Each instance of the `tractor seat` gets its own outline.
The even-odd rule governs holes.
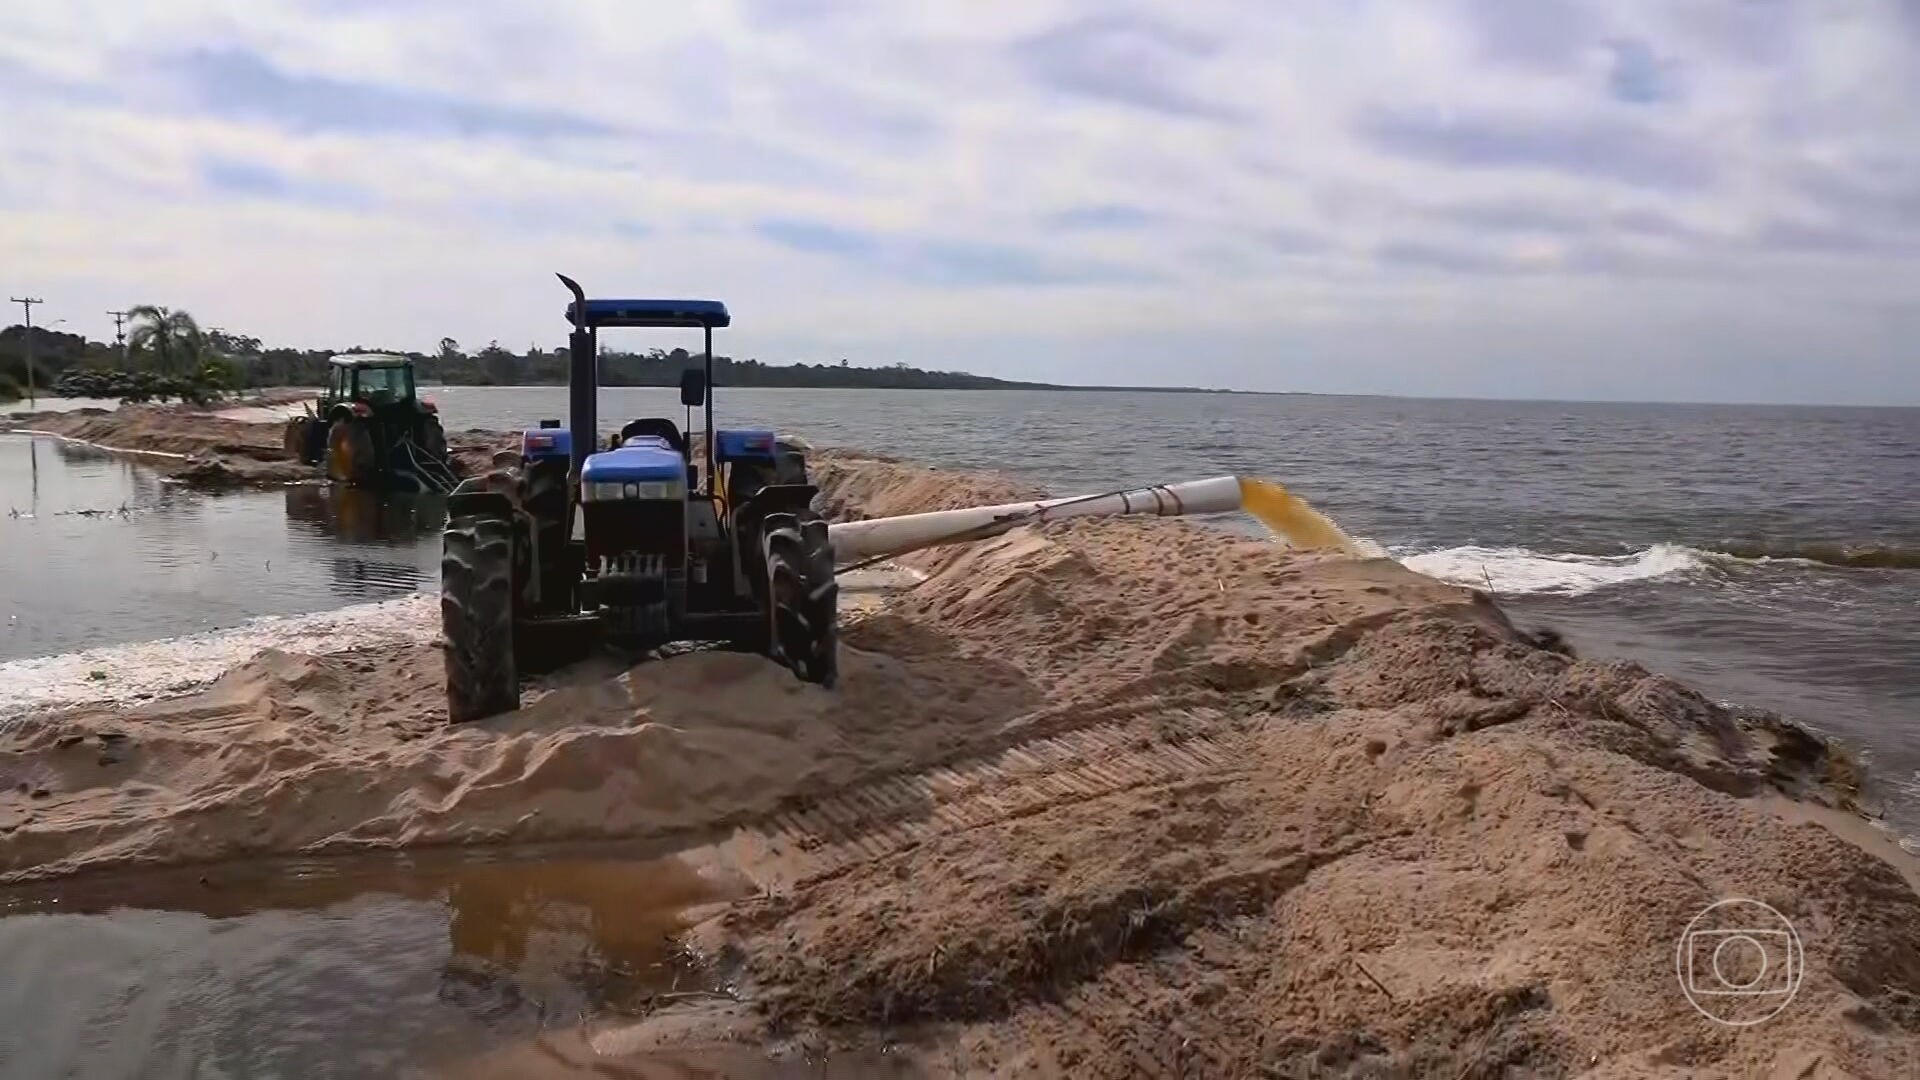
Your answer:
[[[623,445],[635,437],[651,436],[664,439],[670,447],[685,457],[688,451],[686,438],[672,421],[664,418],[644,418],[630,421],[620,430],[617,445]]]

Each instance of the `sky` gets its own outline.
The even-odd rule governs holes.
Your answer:
[[[110,338],[109,310],[147,302],[191,309],[204,324],[308,348],[563,345],[561,270],[598,295],[718,297],[735,313],[718,351],[768,362],[900,363],[1025,379],[1437,396],[1920,404],[1920,0],[1017,0],[685,0],[667,5],[594,0],[168,0],[167,4],[66,0],[12,7],[0,45],[0,289],[46,299],[35,320]],[[615,346],[687,343],[621,330]]]

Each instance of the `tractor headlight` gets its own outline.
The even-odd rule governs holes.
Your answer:
[[[683,485],[670,481],[635,482],[602,481],[582,484],[582,500],[588,502],[654,500],[682,500],[686,496]]]

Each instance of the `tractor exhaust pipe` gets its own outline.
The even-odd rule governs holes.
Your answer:
[[[577,484],[586,457],[595,451],[597,440],[597,344],[595,331],[588,325],[585,293],[578,283],[564,274],[556,274],[575,298],[570,309],[574,328],[569,335],[569,426],[571,437],[570,479]]]
[[[1370,554],[1367,548],[1278,484],[1253,478],[1220,477],[1092,495],[933,512],[831,524],[828,533],[835,560],[842,565],[888,558],[924,548],[991,538],[1023,525],[1076,517],[1135,515],[1173,516],[1245,510],[1297,547],[1334,549],[1357,555]]]

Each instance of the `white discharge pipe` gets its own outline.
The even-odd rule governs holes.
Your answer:
[[[1138,514],[1166,516],[1234,511],[1242,507],[1242,487],[1237,476],[1220,477],[1149,487],[1090,497],[1086,496],[968,508],[831,524],[828,533],[836,561],[843,564],[865,559],[902,554],[930,546],[997,536],[1021,525],[1075,517]]]

